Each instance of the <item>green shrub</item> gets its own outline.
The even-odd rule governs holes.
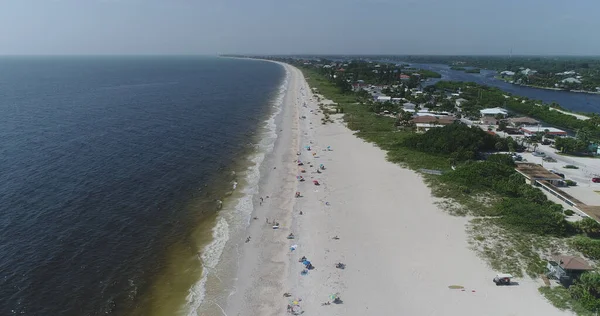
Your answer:
[[[583,236],[576,236],[569,241],[572,247],[579,251],[587,257],[596,260],[600,259],[600,240],[598,240]]]
[[[585,308],[591,311],[597,311],[600,307],[600,274],[593,272],[584,272],[575,283],[569,289],[571,296],[575,299]]]
[[[510,229],[514,229],[521,232],[543,235],[566,236],[570,229],[570,225],[565,219],[563,214],[545,205],[541,205],[524,198],[513,198],[504,200],[495,207],[500,217],[499,221],[502,225]]]
[[[571,210],[568,209],[564,211],[564,214],[568,216],[571,216],[575,214],[575,212]]]
[[[581,220],[574,223],[573,224],[579,233],[583,233],[589,236],[596,236],[600,235],[600,223],[593,219],[588,217],[587,217]]]
[[[567,179],[568,180],[565,180],[566,185],[569,186],[576,186],[577,184],[577,182]]]
[[[415,134],[405,139],[404,146],[428,153],[447,155],[458,161],[462,161],[476,159],[479,153],[486,151],[493,151],[497,150],[496,143],[500,141],[505,146],[504,141],[497,137],[489,134],[478,128],[471,128],[466,125],[459,123],[455,123],[439,128],[433,128],[422,134]]]
[[[512,167],[516,166],[513,159],[510,155],[506,154],[494,154],[489,156],[488,156],[486,160],[490,162],[493,162],[505,165]]]
[[[485,161],[481,162],[474,162],[458,167],[455,171],[446,173],[447,174],[442,175],[441,179],[446,182],[464,186],[468,188],[477,189],[487,188],[490,189],[494,186],[494,183],[501,181],[504,179],[508,179],[510,175],[514,173],[514,171],[511,167],[489,161]]]

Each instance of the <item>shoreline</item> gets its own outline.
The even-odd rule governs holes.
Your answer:
[[[545,87],[532,85],[522,84],[516,84],[502,78],[498,76],[494,76],[494,78],[513,85],[545,90],[557,91],[566,92],[579,93],[596,95],[600,95],[600,92],[589,91],[585,90],[567,90],[559,88],[551,87]]]
[[[287,67],[283,67],[284,75],[281,83],[279,93],[273,101],[272,109],[259,134],[256,147],[263,148],[248,157],[248,168],[241,174],[246,181],[249,176],[254,180],[244,183],[240,182],[240,186],[236,190],[238,197],[232,200],[229,206],[225,205],[219,216],[221,227],[213,227],[213,241],[199,252],[203,254],[212,252],[213,264],[207,266],[207,272],[191,291],[187,298],[188,303],[180,313],[187,315],[216,315],[223,314],[229,296],[237,291],[236,287],[237,273],[240,266],[240,257],[244,251],[245,239],[257,221],[252,219],[255,213],[260,210],[260,195],[265,196],[270,194],[264,194],[266,179],[272,175],[274,170],[270,167],[275,157],[281,154],[281,142],[289,137],[280,132],[283,125],[290,125],[283,119],[289,120],[289,111],[285,105],[285,99],[289,92],[290,76]],[[264,205],[270,203],[266,199]]]
[[[259,121],[252,130],[247,143],[243,144],[236,159],[221,170],[221,174],[216,174],[185,203],[185,208],[190,209],[191,218],[186,221],[193,222],[184,238],[171,245],[169,250],[165,252],[166,265],[152,280],[148,291],[139,297],[141,303],[127,311],[127,315],[195,315],[206,293],[205,283],[208,275],[218,269],[219,258],[225,243],[236,236],[240,227],[244,229],[250,215],[250,210],[246,217],[238,216],[238,211],[247,205],[249,191],[258,185],[252,183],[251,174],[260,166],[260,162],[254,161],[268,152],[275,131],[272,122],[279,112],[281,99],[284,94],[286,75],[283,71],[280,81],[274,85],[274,93],[268,93],[269,98],[261,104]],[[195,211],[202,214],[197,215]],[[221,279],[227,278],[217,276]]]
[[[294,205],[293,195],[296,190],[296,166],[293,162],[298,146],[299,131],[298,127],[297,98],[298,91],[297,87],[299,71],[288,65],[278,63],[289,73],[287,90],[283,100],[281,115],[277,123],[278,136],[271,154],[263,163],[260,186],[254,201],[254,210],[252,216],[259,218],[252,221],[245,234],[253,238],[248,244],[240,240],[236,246],[236,251],[238,262],[235,273],[236,282],[231,287],[230,294],[223,301],[223,306],[220,311],[222,315],[268,315],[270,311],[277,308],[273,298],[281,296],[283,290],[281,281],[286,269],[285,251],[287,247],[275,237],[289,231]],[[270,224],[266,224],[267,217],[271,223],[276,220],[282,226],[277,230],[272,229]],[[205,315],[217,315],[218,309],[209,310]],[[261,204],[260,197],[264,199]]]

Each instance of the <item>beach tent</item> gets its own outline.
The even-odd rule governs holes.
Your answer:
[[[291,313],[294,315],[300,315],[303,313],[298,301],[296,300],[292,300],[294,301],[290,301],[288,308],[290,309],[288,311],[292,310],[291,311]]]

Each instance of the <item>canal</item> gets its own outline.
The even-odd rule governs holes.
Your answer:
[[[466,73],[462,71],[452,70],[449,66],[440,64],[427,64],[409,63],[412,67],[417,68],[435,71],[442,75],[442,79],[431,79],[427,82],[427,86],[440,80],[459,81],[468,81],[499,88],[504,91],[514,95],[542,101],[546,103],[556,102],[564,109],[575,112],[600,113],[600,94],[577,93],[573,92],[549,90],[516,85],[511,84],[495,78],[496,71],[482,69],[480,74]]]

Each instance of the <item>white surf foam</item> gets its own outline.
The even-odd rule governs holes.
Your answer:
[[[205,286],[208,276],[218,263],[225,245],[229,238],[229,226],[224,218],[220,217],[217,221],[217,223],[213,230],[213,241],[203,249],[201,257],[203,269],[201,279],[190,289],[186,300],[189,306],[188,316],[197,316],[196,312],[204,300],[205,296]]]
[[[231,230],[244,229],[249,225],[251,215],[254,209],[253,200],[254,196],[258,194],[260,177],[260,168],[267,154],[273,151],[274,145],[277,138],[277,126],[275,120],[282,110],[283,101],[286,93],[290,74],[285,68],[285,77],[279,88],[279,92],[272,102],[272,112],[269,118],[265,122],[264,128],[265,132],[258,144],[258,151],[249,158],[252,163],[245,173],[245,184],[242,190],[243,196],[239,198],[235,207],[232,211],[225,210],[221,210],[218,216],[217,223],[213,230],[213,241],[203,249],[201,257],[203,267],[202,276],[200,280],[190,288],[188,295],[186,298],[188,309],[187,316],[196,316],[199,308],[205,299],[206,291],[205,287],[209,274],[213,272],[219,262],[223,251],[229,238]],[[234,185],[234,190],[237,186],[237,181]]]

